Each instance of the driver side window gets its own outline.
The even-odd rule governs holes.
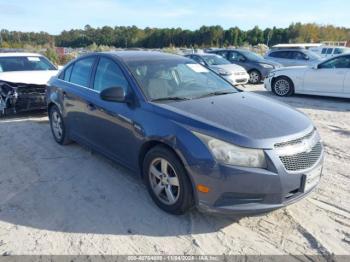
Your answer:
[[[350,56],[346,56],[344,57],[340,57],[334,58],[323,63],[319,65],[319,68],[322,69],[331,69],[346,68],[350,68]]]
[[[245,59],[242,55],[236,52],[232,52],[234,51],[230,52],[229,56],[229,60],[232,61],[244,61]]]
[[[115,62],[110,59],[102,57],[101,57],[98,63],[98,65],[96,71],[93,88],[97,91],[101,91],[107,88],[114,87],[121,87],[125,89],[125,91],[128,87],[128,83],[119,67]]]

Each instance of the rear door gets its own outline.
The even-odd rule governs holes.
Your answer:
[[[86,100],[92,90],[89,90],[90,80],[92,70],[96,60],[96,56],[89,56],[91,57],[86,57],[76,61],[76,62],[67,68],[64,73],[62,93],[63,106],[69,128],[70,135],[74,138],[85,138],[86,114]]]
[[[304,90],[310,92],[317,94],[318,92],[327,93],[344,93],[344,88],[345,77],[349,74],[350,56],[342,56],[340,57],[336,57],[326,61],[320,64],[317,69],[310,68],[305,72],[304,81]]]
[[[270,60],[272,60],[283,65],[284,66],[292,66],[294,65],[294,61],[292,60],[290,56],[291,56],[291,52],[289,51],[275,51],[273,52],[272,52],[268,55]]]

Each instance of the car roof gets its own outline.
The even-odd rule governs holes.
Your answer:
[[[245,52],[254,52],[247,49],[233,48],[219,48],[221,49],[211,50],[207,52],[214,53],[215,53],[219,51],[230,51]]]
[[[0,53],[0,57],[20,57],[27,56],[36,57],[40,57],[43,55],[36,53],[32,53],[16,52],[6,52],[4,53]]]
[[[277,52],[292,51],[307,52],[312,52],[308,50],[303,48],[297,49],[299,48],[284,48],[282,49],[273,49],[269,51],[272,52]]]
[[[196,53],[192,54],[188,54],[184,56],[192,56],[190,55],[199,56],[217,56],[217,54],[213,53]]]
[[[149,61],[163,60],[165,59],[168,60],[187,60],[189,59],[182,56],[166,53],[161,52],[157,51],[113,51],[111,52],[104,52],[101,54],[105,54],[117,57],[125,62]]]

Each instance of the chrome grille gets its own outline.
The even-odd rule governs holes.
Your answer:
[[[309,168],[310,168],[316,164],[320,157],[322,152],[322,146],[320,142],[318,142],[312,149],[310,152],[304,152],[289,156],[280,156],[280,159],[288,171],[296,171],[305,170]]]
[[[313,130],[312,132],[300,138],[285,142],[275,144],[275,148],[276,152],[284,166],[286,170],[291,172],[300,171],[308,169],[312,167],[317,163],[321,156],[323,148],[319,137],[317,131]]]
[[[300,138],[292,140],[285,142],[277,143],[273,146],[275,146],[275,148],[279,148],[287,146],[299,144],[300,143],[305,139],[309,138],[314,134],[315,130],[313,130],[313,131],[306,135]]]

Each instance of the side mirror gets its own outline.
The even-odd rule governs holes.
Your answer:
[[[311,59],[308,57],[310,56],[305,55],[304,59],[307,60]]]
[[[127,95],[127,94],[124,88],[120,87],[109,87],[111,88],[104,89],[100,94],[100,96],[102,100],[115,102],[124,103],[128,102]]]
[[[319,68],[319,65],[318,64],[314,64],[312,67],[312,69],[316,69],[315,70]]]

